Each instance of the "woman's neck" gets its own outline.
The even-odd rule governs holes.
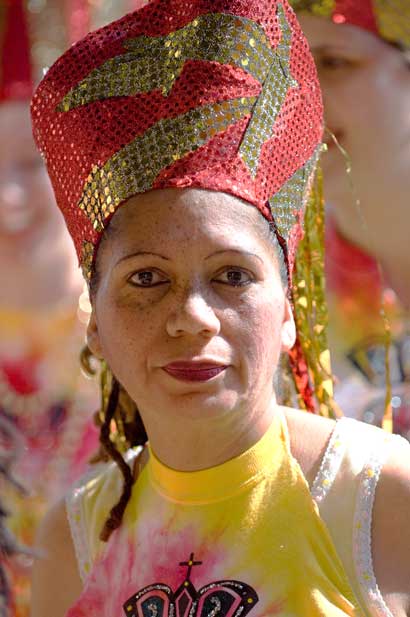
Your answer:
[[[410,313],[410,250],[409,254],[401,258],[396,256],[383,258],[383,256],[380,260],[382,270],[386,284],[394,291],[400,303],[406,312]]]
[[[165,414],[159,414],[154,419],[151,415],[150,420],[144,420],[152,449],[159,460],[168,467],[181,471],[192,472],[217,466],[240,455],[249,449],[261,439],[268,429],[278,408],[275,396],[271,396],[250,409],[234,410],[226,417],[202,420],[170,417]]]
[[[388,199],[386,194],[387,190],[384,186],[378,196],[372,193],[366,202],[362,199],[360,205],[354,205],[352,195],[341,196],[340,202],[330,208],[339,232],[350,242],[363,250],[377,260],[381,267],[387,285],[393,289],[400,301],[406,309],[410,309],[410,258],[409,243],[410,211],[408,207],[408,191],[403,195],[397,190],[392,192]]]

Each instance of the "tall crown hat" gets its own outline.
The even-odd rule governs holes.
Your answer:
[[[273,220],[287,248],[291,268],[302,225],[304,197],[315,165],[322,134],[322,103],[314,63],[293,12],[285,0],[153,0],[148,5],[89,35],[64,54],[49,71],[37,90],[32,103],[34,134],[38,145],[45,158],[58,203],[64,215],[86,275],[90,276],[100,238],[111,217],[122,203],[134,195],[158,188],[173,187],[195,187],[230,193],[256,206],[268,220]]]
[[[316,16],[329,17],[337,24],[342,24],[346,23],[360,27],[404,48],[410,48],[410,3],[406,0],[289,0],[295,11],[311,13]]]

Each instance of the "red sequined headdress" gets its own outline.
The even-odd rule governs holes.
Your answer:
[[[345,23],[357,26],[369,31],[391,42],[396,43],[406,48],[410,47],[410,0],[289,0],[292,6],[296,12],[308,12],[316,16],[329,17],[337,24]]]
[[[89,35],[65,53],[49,71],[36,92],[32,106],[34,136],[45,158],[58,203],[64,215],[86,275],[90,275],[97,246],[103,230],[118,207],[131,196],[157,188],[191,186],[230,193],[256,206],[267,219],[273,220],[288,249],[289,261],[292,266],[297,242],[300,238],[305,194],[315,165],[322,134],[322,103],[314,63],[293,12],[286,1],[268,0],[154,0],[146,6]]]

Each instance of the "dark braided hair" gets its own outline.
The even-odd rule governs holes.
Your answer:
[[[101,362],[100,381],[102,397],[100,410],[95,413],[95,422],[100,428],[100,450],[91,462],[95,463],[101,461],[113,460],[119,468],[123,478],[123,489],[119,500],[111,510],[100,536],[101,541],[107,542],[112,534],[121,524],[125,510],[131,497],[134,479],[132,470],[123,457],[123,453],[132,448],[145,445],[148,439],[142,420],[136,405],[105,363]],[[92,353],[86,346],[82,351],[81,358],[82,366],[88,374],[95,375],[96,371],[91,364]]]

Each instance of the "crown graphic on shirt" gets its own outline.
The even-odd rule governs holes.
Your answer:
[[[224,580],[211,583],[197,590],[191,581],[191,575],[193,567],[202,565],[202,562],[194,560],[193,552],[188,561],[178,564],[187,567],[187,571],[185,579],[178,589],[174,592],[167,584],[158,583],[147,586],[131,597],[123,606],[125,614],[130,617],[245,617],[258,602],[258,594],[248,585],[236,580]]]

